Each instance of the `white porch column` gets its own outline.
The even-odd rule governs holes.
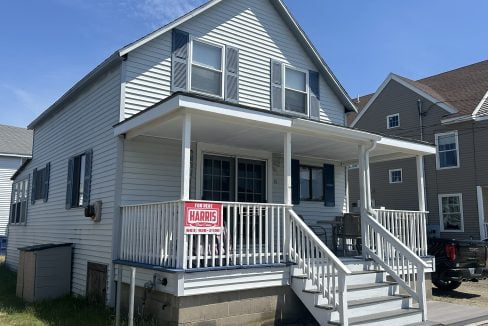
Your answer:
[[[191,114],[185,114],[182,125],[182,150],[181,173],[181,200],[190,200],[190,167],[191,145]]]
[[[426,211],[426,201],[425,184],[424,165],[424,161],[423,156],[420,155],[416,156],[417,175],[418,195],[419,201],[418,199],[419,211]]]
[[[485,205],[484,200],[483,191],[485,191],[482,186],[477,186],[477,198],[479,217],[480,237],[481,241],[482,240],[488,237],[488,234],[486,234],[485,223],[485,208],[484,210]]]
[[[359,165],[358,163],[359,181],[360,207],[361,219],[362,246],[363,257],[366,258],[366,252],[365,248],[368,240],[365,220],[367,217],[367,211],[368,207],[367,203],[368,199],[366,182],[367,183],[365,164],[365,159],[366,149],[364,145],[360,145],[358,149],[359,149],[358,157]]]
[[[291,162],[292,158],[291,151],[291,133],[287,132],[284,136],[284,203],[287,205],[292,205],[292,190],[291,169]]]

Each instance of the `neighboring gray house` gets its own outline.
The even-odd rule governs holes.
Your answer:
[[[488,60],[415,81],[391,73],[376,93],[359,98],[360,113],[349,115],[350,125],[355,128],[397,137],[428,142],[437,145],[437,155],[425,157],[425,177],[430,229],[442,237],[483,239],[487,238],[488,206]],[[411,160],[379,163],[372,165],[372,196],[377,207],[385,206],[389,208],[418,210],[415,160]],[[359,196],[357,186],[354,182],[357,177],[357,170],[350,170],[350,201],[351,209],[357,209]]]
[[[0,250],[2,246],[2,242],[6,235],[10,208],[12,183],[11,178],[17,169],[27,160],[31,157],[32,149],[32,131],[22,128],[5,125],[0,125]]]
[[[346,166],[359,161],[365,176],[372,160],[425,155],[436,152],[433,146],[390,138],[346,127],[346,113],[357,109],[281,0],[214,0],[114,53],[29,125],[34,131],[34,158],[15,175],[15,186],[27,182],[30,187],[20,189],[21,215],[10,220],[7,265],[18,268],[20,247],[38,244],[73,243],[72,293],[98,297],[117,308],[128,307],[130,320],[135,311],[152,312],[164,324],[253,324],[315,318],[322,326],[331,323],[346,325],[359,320],[366,324],[386,320],[399,326],[427,319],[425,276],[432,269],[432,259],[426,256],[425,215],[421,212],[400,212],[399,219],[414,215],[417,222],[410,227],[411,242],[400,239],[380,225],[376,216],[381,214],[368,205],[362,212],[365,239],[362,251],[374,260],[338,258],[308,226],[326,225],[347,212]],[[369,178],[360,178],[363,200],[369,203]],[[386,245],[381,250],[376,243],[379,239]],[[400,288],[412,298],[399,296]],[[380,264],[389,271],[377,271]],[[396,282],[385,282],[387,275]]]

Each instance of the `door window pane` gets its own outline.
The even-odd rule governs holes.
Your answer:
[[[203,183],[202,200],[226,201],[233,200],[234,188],[233,175],[232,175],[234,160],[231,158],[215,156],[205,156],[203,170]]]
[[[238,168],[238,200],[246,202],[265,202],[265,167],[266,165],[264,161],[257,161],[253,160],[239,159]]]

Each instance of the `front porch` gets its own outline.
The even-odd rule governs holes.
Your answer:
[[[309,226],[321,221],[332,221],[347,208],[346,166],[359,163],[360,173],[361,202],[366,203],[361,212],[362,257],[375,263],[369,266],[391,276],[417,302],[425,317],[425,292],[423,276],[431,267],[420,258],[427,255],[426,216],[424,198],[423,173],[419,173],[419,207],[424,208],[420,212],[372,210],[369,187],[369,162],[417,156],[418,171],[423,171],[422,156],[434,152],[431,146],[402,141],[334,125],[240,107],[183,95],[178,95],[116,126],[114,134],[124,136],[124,150],[128,158],[124,168],[120,230],[115,263],[119,268],[118,280],[123,280],[123,266],[130,266],[131,298],[134,294],[136,271],[158,271],[175,282],[171,288],[176,296],[182,296],[265,287],[272,284],[290,285],[292,275],[300,275],[310,282],[303,285],[313,286],[320,300],[337,313],[337,320],[347,326],[348,314],[347,284],[353,273]],[[188,203],[219,205],[223,221],[222,231],[217,233],[197,234],[186,232],[184,227],[185,207]],[[151,143],[153,148],[160,146],[164,151],[149,168],[150,153],[137,155],[145,143]],[[312,169],[321,176],[314,181],[311,169],[309,177],[296,178],[297,166]],[[155,169],[154,177],[142,177],[145,168]],[[308,187],[306,196],[296,188]],[[160,290],[168,293],[169,288],[164,286]],[[314,194],[322,194],[320,198],[314,198]]]

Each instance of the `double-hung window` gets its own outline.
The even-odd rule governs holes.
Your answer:
[[[395,114],[387,116],[387,129],[391,129],[400,127],[400,114],[398,113],[396,114]]]
[[[191,89],[192,91],[220,97],[223,97],[223,47],[214,45],[201,41],[193,40],[192,45],[191,76]]]
[[[15,182],[12,186],[11,202],[10,217],[10,224],[23,224],[26,222],[29,187],[29,178]]]
[[[49,184],[50,172],[50,163],[47,163],[45,167],[41,169],[34,169],[33,173],[32,182],[32,188],[31,201],[33,205],[37,200],[43,200],[45,203],[48,199]]]
[[[402,183],[402,169],[391,169],[393,170],[389,170],[389,180],[390,184],[401,183]]]
[[[68,177],[66,199],[66,209],[88,206],[90,200],[91,182],[91,174],[93,153],[91,149],[85,152],[71,158],[70,158],[68,166]]]
[[[448,232],[460,232],[464,231],[463,215],[463,211],[462,194],[447,194],[445,195],[439,195],[439,213],[441,221],[441,231]]]
[[[459,167],[459,154],[458,137],[457,130],[453,132],[444,133],[440,134],[436,134],[437,158],[437,169],[442,169],[455,168]]]
[[[300,166],[300,200],[307,201],[323,201],[324,197],[323,180],[324,180],[323,173],[323,168],[319,167]]]
[[[288,67],[285,67],[285,110],[291,112],[308,115],[308,81],[307,72]]]

